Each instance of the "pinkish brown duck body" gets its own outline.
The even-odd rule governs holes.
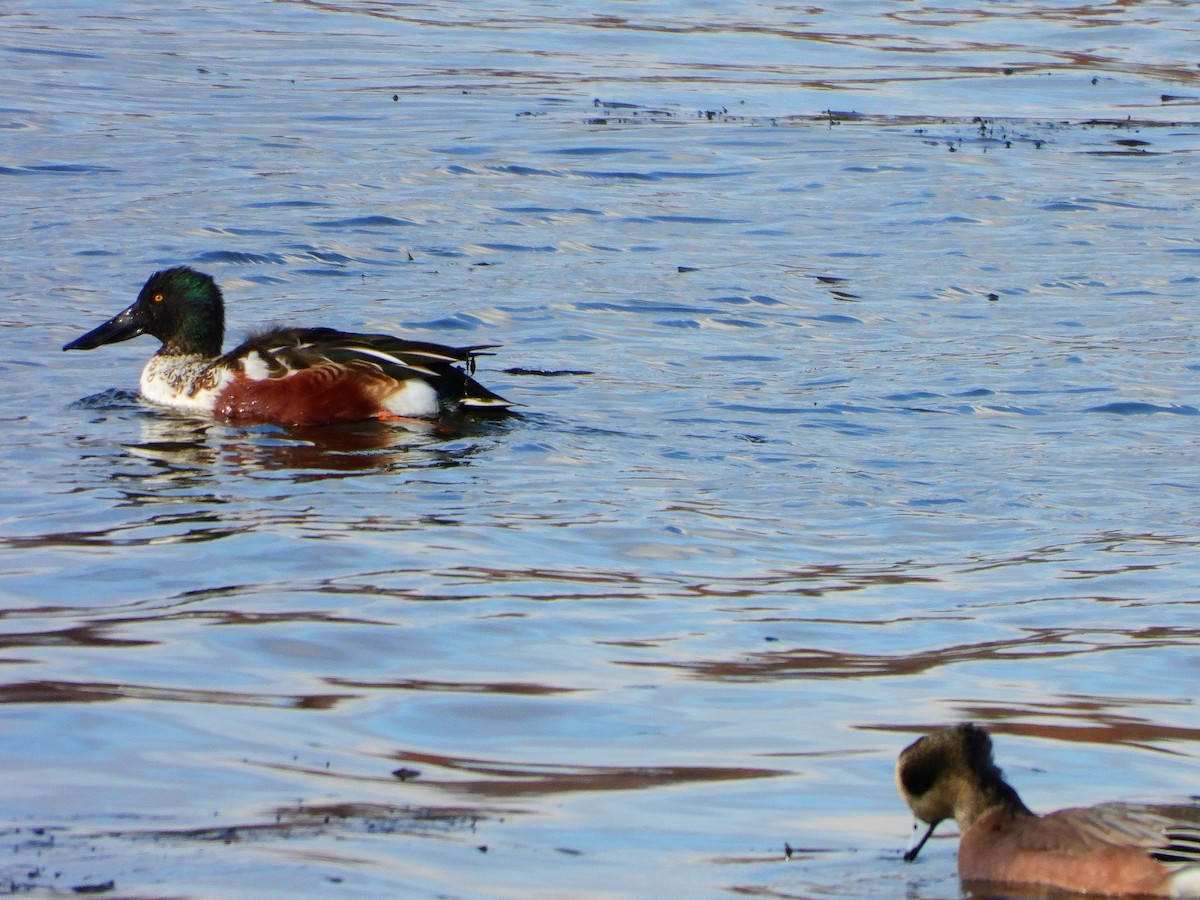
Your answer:
[[[969,723],[933,732],[908,746],[899,757],[895,774],[900,792],[918,819],[929,826],[904,856],[912,862],[939,822],[953,817],[961,832],[957,867],[962,882],[973,885],[1000,885],[1010,888],[1052,887],[1072,893],[1108,896],[1200,898],[1200,804],[1155,805],[1112,802],[1090,807],[1066,809],[1040,816],[1027,808],[993,761],[991,739],[983,729]]]
[[[149,401],[183,411],[241,422],[289,425],[322,425],[374,419],[429,418],[461,412],[505,413],[513,404],[474,381],[475,358],[490,345],[456,348],[380,334],[343,332],[330,328],[274,328],[255,334],[226,354],[221,352],[224,333],[224,298],[212,277],[185,266],[154,272],[130,307],[62,348],[86,350],[150,333],[163,344],[143,369],[139,392]]]

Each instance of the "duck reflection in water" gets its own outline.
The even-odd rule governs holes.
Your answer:
[[[160,463],[183,474],[196,474],[197,470],[231,466],[239,472],[297,470],[299,480],[389,471],[405,468],[437,468],[463,465],[489,445],[485,438],[494,431],[487,423],[464,422],[462,427],[449,427],[444,423],[409,421],[400,429],[394,423],[366,422],[335,426],[281,428],[277,426],[229,426],[171,413],[144,417],[140,423],[140,441],[125,445],[127,451],[139,457]]]

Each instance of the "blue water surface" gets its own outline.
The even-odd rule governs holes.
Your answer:
[[[952,836],[901,863],[910,820],[891,782],[895,754],[925,729],[971,718],[996,732],[1000,763],[1034,809],[1122,798],[1177,799],[1196,792],[1200,727],[1195,703],[1200,472],[1197,417],[1196,24],[1188,4],[966,3],[501,3],[11,3],[0,10],[0,168],[5,342],[0,445],[0,758],[4,768],[1,883],[14,891],[110,887],[123,896],[636,896],[959,897]],[[227,295],[230,339],[270,321],[394,332],[455,345],[502,344],[480,363],[479,380],[522,406],[510,421],[288,430],[191,419],[144,404],[135,391],[151,338],[68,355],[58,348],[130,303],[151,271],[183,263],[213,274]]]

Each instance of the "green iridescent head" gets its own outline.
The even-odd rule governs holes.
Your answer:
[[[147,280],[134,304],[97,328],[64,346],[63,350],[80,349],[85,350],[147,334],[159,338],[168,353],[216,356],[220,354],[224,333],[223,297],[219,288],[211,276],[186,267],[177,267],[156,272]]]

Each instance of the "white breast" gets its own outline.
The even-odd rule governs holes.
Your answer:
[[[208,367],[212,360],[198,355],[180,356],[164,356],[156,354],[144,367],[140,381],[140,392],[144,398],[154,403],[194,412],[211,413],[214,409],[217,395],[234,376],[227,370],[214,371]]]

